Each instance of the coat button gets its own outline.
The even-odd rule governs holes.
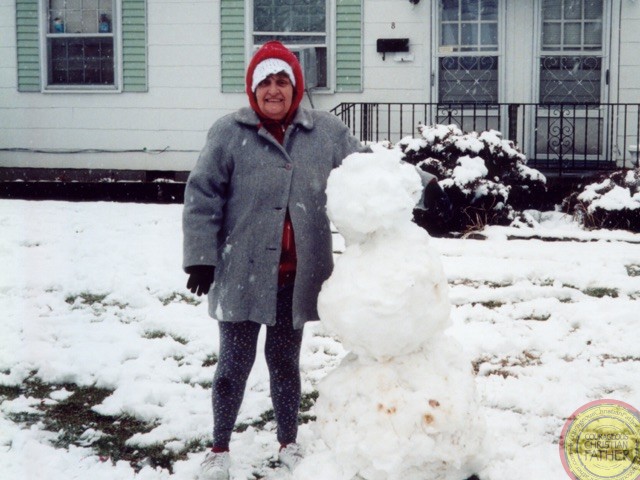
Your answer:
[[[292,164],[288,163],[285,165],[285,169],[288,170],[292,170],[293,166]]]

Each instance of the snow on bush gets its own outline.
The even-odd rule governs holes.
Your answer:
[[[565,209],[571,213],[587,228],[625,229],[635,232],[640,232],[640,169],[617,171],[602,178],[598,181],[587,185],[582,191],[573,193],[564,200],[563,205]]]
[[[453,217],[446,225],[436,226],[447,231],[463,231],[491,224],[507,225],[513,221],[516,210],[539,207],[546,202],[546,179],[539,171],[526,166],[526,157],[517,149],[512,141],[504,140],[501,133],[494,130],[464,133],[456,125],[444,125],[424,126],[420,125],[419,129],[421,137],[416,139],[408,137],[400,141],[398,146],[404,154],[404,160],[418,166],[424,170],[437,176],[442,187],[448,195],[453,205]],[[434,226],[429,224],[428,213],[416,209],[414,216],[417,223],[433,232]]]

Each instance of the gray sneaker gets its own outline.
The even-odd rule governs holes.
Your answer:
[[[231,460],[229,452],[223,452],[219,453],[209,452],[201,464],[200,473],[198,477],[199,480],[229,480],[229,472]]]
[[[304,453],[302,447],[297,443],[290,443],[280,450],[278,457],[280,462],[284,465],[292,472],[294,470],[304,457]]]

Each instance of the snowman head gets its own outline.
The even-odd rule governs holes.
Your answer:
[[[348,243],[359,243],[375,232],[392,230],[411,221],[413,209],[421,195],[422,188],[420,176],[412,165],[401,162],[400,152],[379,147],[372,153],[355,153],[347,157],[339,168],[332,171],[327,182],[327,210],[329,217]]]

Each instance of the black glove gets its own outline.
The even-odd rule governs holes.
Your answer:
[[[208,294],[210,287],[214,280],[215,267],[208,265],[194,265],[185,268],[186,272],[190,275],[186,287],[193,293],[197,294],[199,296]]]
[[[452,212],[452,204],[448,196],[439,184],[437,180],[434,179],[426,185],[424,192],[424,206],[431,217],[445,223],[451,218]]]

